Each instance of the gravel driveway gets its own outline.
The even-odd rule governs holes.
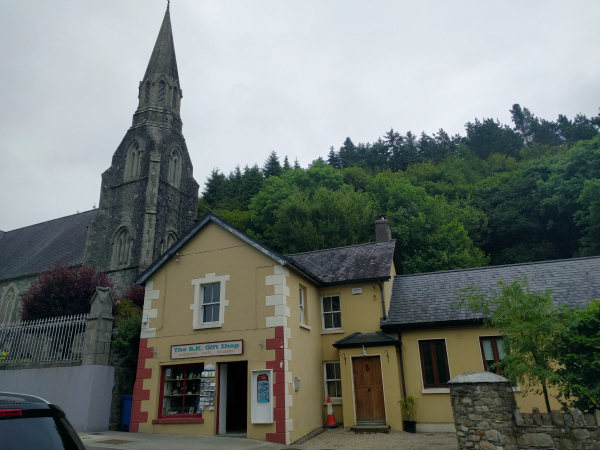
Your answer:
[[[338,428],[336,429],[330,429],[313,438],[306,442],[302,443],[302,447],[314,447],[326,449],[370,449],[385,450],[389,449],[426,450],[457,450],[457,441],[454,433],[421,433],[413,434],[400,431],[391,430],[389,434],[379,433],[356,433],[344,428]]]

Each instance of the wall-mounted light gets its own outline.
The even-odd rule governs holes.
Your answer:
[[[362,355],[365,356],[367,355],[366,349],[364,345],[362,347]]]
[[[295,377],[293,382],[294,388],[295,391],[299,391],[300,387],[300,377]]]
[[[148,314],[147,313],[143,313],[142,318],[142,324],[147,324],[149,320],[148,318]]]

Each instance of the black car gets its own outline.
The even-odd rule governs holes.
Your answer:
[[[0,392],[0,449],[5,450],[30,450],[34,449],[55,450],[85,450],[85,447],[67,419],[63,410],[57,406],[53,405],[38,397],[22,394]]]

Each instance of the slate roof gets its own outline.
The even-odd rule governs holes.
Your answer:
[[[389,312],[387,320],[380,322],[384,331],[452,325],[468,322],[479,322],[482,316],[452,309],[452,304],[458,300],[456,289],[470,285],[478,286],[483,292],[498,288],[497,281],[511,282],[519,277],[526,276],[531,291],[542,292],[552,288],[555,305],[566,303],[572,306],[585,307],[592,298],[600,298],[600,257],[590,257],[573,259],[509,265],[399,276],[394,277]]]
[[[383,244],[369,243],[302,253],[292,254],[286,256],[318,277],[325,284],[334,284],[348,282],[354,282],[370,280],[389,279],[395,250],[395,239]]]
[[[135,284],[143,284],[164,264],[172,257],[209,223],[215,223],[233,234],[251,246],[267,255],[281,265],[292,267],[304,274],[320,286],[331,284],[349,283],[370,280],[382,280],[390,278],[391,267],[394,255],[395,240],[382,244],[371,243],[288,255],[282,255],[238,229],[210,210],[161,256],[155,261],[135,280]]]
[[[336,348],[353,348],[365,346],[366,347],[372,346],[395,345],[399,345],[400,342],[398,338],[389,335],[379,331],[378,332],[368,333],[364,333],[356,332],[344,338],[337,341],[332,345]]]
[[[63,266],[71,266],[81,264],[83,260],[88,225],[96,216],[97,210],[89,211],[37,224],[3,233],[0,237],[0,280],[35,274],[51,268],[57,263]]]

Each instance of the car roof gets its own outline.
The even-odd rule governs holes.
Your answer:
[[[25,394],[5,392],[0,392],[0,409],[14,408],[16,406],[27,409],[35,409],[36,407],[40,409],[46,409],[50,407],[50,403],[43,399],[39,397],[31,395]]]

